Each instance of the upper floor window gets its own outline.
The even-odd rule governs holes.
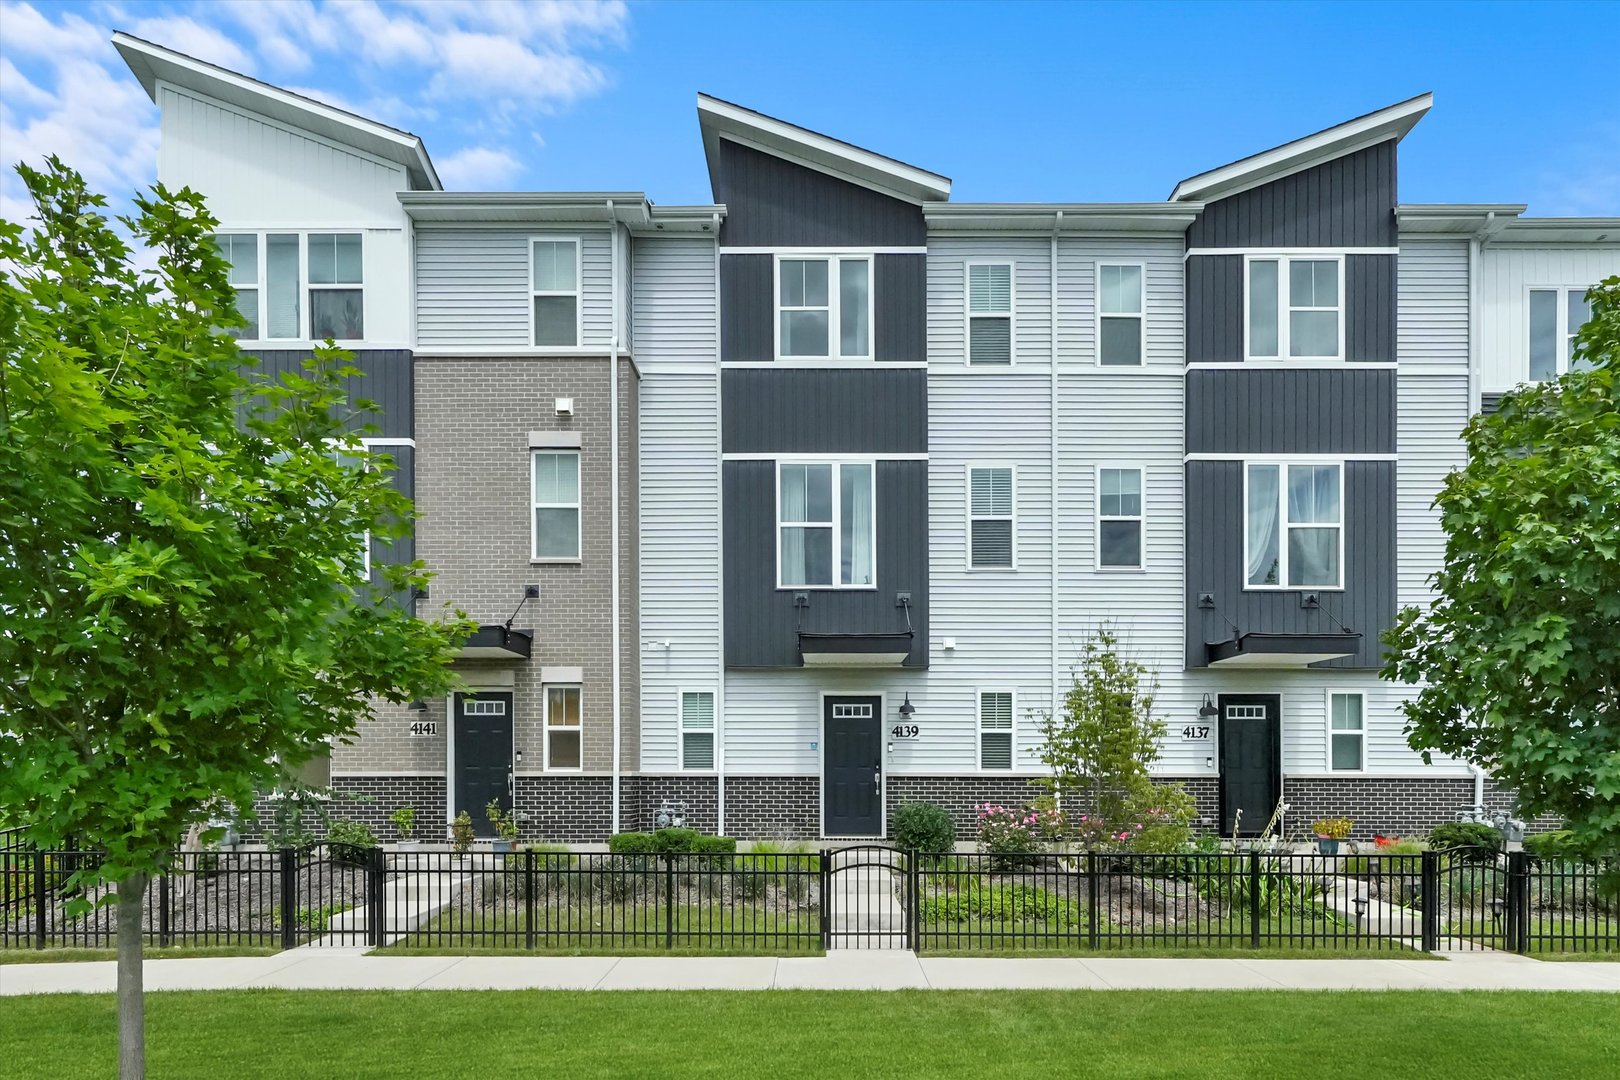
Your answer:
[[[780,358],[870,359],[871,355],[872,291],[871,286],[872,260],[868,255],[849,256],[778,257],[777,264],[777,353]]]
[[[1015,566],[1014,527],[1015,514],[1014,471],[1011,467],[969,467],[969,568],[974,569],[1010,569]]]
[[[967,267],[968,363],[976,365],[1010,365],[1013,359],[1012,313],[1013,309],[1012,265],[1008,263],[968,263]]]
[[[255,234],[228,234],[216,237],[221,254],[230,265],[228,280],[235,290],[237,310],[249,322],[246,327],[231,328],[232,337],[254,340],[260,339],[259,258],[259,237]]]
[[[779,462],[777,515],[779,587],[870,588],[875,586],[875,528],[873,464],[869,462]]]
[[[1343,539],[1342,466],[1338,464],[1249,463],[1246,468],[1246,524],[1245,547],[1246,589],[1341,588]]]
[[[1248,257],[1247,262],[1247,357],[1253,359],[1304,358],[1344,358],[1344,343],[1342,277],[1342,256]]]
[[[236,288],[238,308],[250,325],[232,332],[241,340],[320,340],[357,341],[365,338],[363,237],[358,233],[322,233],[270,232],[222,234],[215,238],[231,267],[228,281]]]
[[[578,560],[581,556],[581,527],[580,456],[578,452],[538,451],[532,454],[532,558],[536,560]]]
[[[1574,340],[1577,333],[1591,317],[1591,306],[1586,297],[1587,287],[1551,288],[1531,288],[1529,295],[1529,380],[1546,381],[1579,367],[1574,358]]]
[[[1143,363],[1144,339],[1143,266],[1135,264],[1099,264],[1098,269],[1098,355],[1100,364],[1108,366],[1138,366]]]
[[[534,239],[531,246],[532,340],[535,346],[575,347],[580,343],[580,247],[577,239]]]
[[[362,239],[359,234],[313,233],[308,236],[309,299],[311,339],[358,340],[364,338],[364,320]]]
[[[1143,531],[1144,523],[1142,470],[1134,468],[1101,468],[1098,479],[1099,500],[1098,511],[1098,566],[1102,569],[1141,569],[1143,565]]]

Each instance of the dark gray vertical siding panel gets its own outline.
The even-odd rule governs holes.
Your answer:
[[[927,467],[925,462],[879,462],[877,466],[877,590],[809,590],[810,606],[801,612],[793,606],[794,589],[776,589],[775,462],[730,461],[723,464],[725,560],[725,662],[728,667],[799,667],[798,630],[820,633],[883,633],[904,631],[907,614],[894,605],[897,591],[911,592],[912,648],[905,667],[926,667],[928,614],[927,526]]]
[[[1189,362],[1240,362],[1243,354],[1243,261],[1241,256],[1195,256],[1186,260],[1187,303],[1187,358]]]
[[[1381,633],[1393,624],[1396,606],[1395,557],[1395,463],[1351,461],[1345,466],[1345,590],[1321,592],[1322,612],[1301,608],[1298,592],[1244,591],[1243,540],[1243,462],[1194,462],[1186,465],[1187,519],[1187,666],[1207,667],[1207,643],[1228,639],[1232,633],[1226,619],[1236,624],[1239,633],[1333,633],[1338,630],[1329,613],[1362,635],[1356,655],[1320,667],[1365,668],[1378,666],[1382,659]],[[1207,592],[1215,594],[1216,611],[1198,608],[1198,595]]]
[[[920,362],[926,360],[926,289],[927,255],[878,254],[874,271],[874,356],[877,361],[903,361]]]
[[[775,337],[774,263],[772,255],[723,255],[720,260],[721,324],[721,356],[726,361],[769,361],[775,358]]]
[[[414,531],[414,514],[413,523],[405,534],[388,541],[374,536],[371,542],[372,580],[381,584],[382,576],[377,568],[388,565],[406,565],[415,560]],[[378,453],[385,453],[393,459],[394,468],[389,474],[390,482],[399,493],[414,501],[415,494],[414,471],[414,448],[406,446],[378,448]],[[410,598],[407,592],[395,592],[389,599],[396,606],[407,607]]]
[[[351,429],[373,424],[379,430],[365,433],[372,437],[411,438],[414,431],[414,400],[413,355],[409,350],[359,350],[353,350],[352,365],[362,373],[344,379],[348,404],[353,408],[363,401],[374,402],[379,411],[367,411],[354,418]],[[303,362],[312,354],[309,350],[282,349],[278,350],[242,350],[257,362],[246,369],[250,379],[279,383],[284,374],[304,374]],[[249,408],[262,408],[266,401],[258,394],[238,407],[239,416],[244,416]]]
[[[1247,247],[1394,247],[1397,242],[1393,208],[1396,202],[1396,146],[1391,140],[1208,204],[1188,232],[1189,248]]]
[[[913,368],[890,370],[865,365],[850,369],[726,369],[722,376],[723,451],[729,453],[921,453],[927,450],[927,371]]]
[[[1347,255],[1346,260],[1345,281],[1346,357],[1352,361],[1395,362],[1396,304],[1396,255]]]
[[[721,229],[722,246],[925,246],[926,232],[920,207],[722,138],[719,145],[718,200],[728,207]]]
[[[1346,369],[1190,370],[1186,377],[1187,453],[1395,453],[1395,371],[1388,369]]]

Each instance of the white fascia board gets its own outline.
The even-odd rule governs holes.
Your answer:
[[[1401,139],[1433,106],[1433,93],[1425,93],[1316,133],[1191,177],[1180,182],[1170,196],[1170,200],[1199,199],[1207,202],[1230,196],[1385,141]]]
[[[712,234],[727,211],[724,205],[656,207],[642,192],[401,192],[397,196],[408,217],[420,224],[481,224],[564,223],[605,225],[611,222],[625,225],[633,231],[657,234]]]
[[[1063,234],[1129,233],[1167,236],[1182,235],[1204,206],[1200,202],[1174,203],[1020,204],[1016,203],[944,204],[925,206],[923,210],[926,226],[931,233],[954,232],[1037,232],[1044,235],[1056,230]]]
[[[1620,217],[1554,218],[1521,218],[1506,223],[1491,239],[1498,244],[1605,243],[1620,245]]]
[[[902,200],[918,204],[949,199],[951,180],[941,175],[702,93],[697,96],[700,125],[712,182],[718,162],[719,142],[721,136]]]
[[[1407,234],[1450,235],[1462,238],[1476,235],[1487,229],[1498,230],[1508,222],[1522,214],[1527,208],[1525,204],[1400,204],[1395,208],[1399,232]]]
[[[422,189],[442,190],[442,185],[420,137],[141,39],[117,30],[111,41],[151,99],[156,103],[158,82],[167,82],[357,149],[405,167],[414,185]]]

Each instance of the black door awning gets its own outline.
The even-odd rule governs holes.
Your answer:
[[[463,644],[459,655],[461,659],[506,660],[528,660],[531,654],[533,629],[512,629],[500,624],[483,624]]]
[[[1358,651],[1362,635],[1353,632],[1325,634],[1274,633],[1246,633],[1225,641],[1206,643],[1209,666],[1227,668],[1303,668],[1313,664],[1353,656]]]
[[[913,636],[911,631],[892,633],[815,633],[799,631],[798,639],[802,662],[808,667],[901,667],[911,651]]]

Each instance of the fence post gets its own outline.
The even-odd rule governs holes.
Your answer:
[[[1250,850],[1248,871],[1249,887],[1250,941],[1251,948],[1258,949],[1261,944],[1260,920],[1261,916],[1260,873],[1259,852]]]
[[[166,870],[159,876],[159,947],[167,947],[172,943],[171,936],[171,904],[170,873]],[[184,855],[182,853],[181,857],[183,866]]]
[[[665,871],[665,944],[666,950],[672,950],[673,946],[674,924],[674,889],[673,854],[665,851],[662,855]]]
[[[1093,951],[1098,950],[1100,937],[1098,919],[1099,893],[1099,883],[1097,875],[1097,860],[1095,851],[1088,849],[1086,855],[1088,929],[1088,947]]]
[[[1436,851],[1426,850],[1421,853],[1421,947],[1426,952],[1436,952],[1439,948],[1440,907],[1441,903],[1439,881],[1439,857]]]
[[[819,877],[819,890],[818,907],[821,935],[821,946],[824,952],[830,950],[831,927],[828,907],[829,898],[830,857],[827,848],[822,848],[818,857]]]
[[[34,851],[34,886],[32,891],[35,903],[35,948],[42,950],[46,947],[47,920],[47,907],[45,852],[36,847]]]
[[[281,949],[294,949],[298,943],[297,908],[297,853],[293,848],[285,847],[280,850],[280,879]]]
[[[537,883],[535,870],[536,854],[532,847],[525,850],[525,877],[525,948],[533,951],[537,946],[535,921],[536,923]]]
[[[370,849],[371,857],[368,863],[367,880],[368,918],[368,942],[373,947],[382,947],[386,942],[386,915],[385,884],[386,854],[380,846]]]
[[[913,951],[917,950],[918,900],[920,893],[920,861],[916,849],[911,849],[905,854],[908,861],[907,878],[907,892],[905,910],[905,947]]]
[[[1529,952],[1529,883],[1528,860],[1524,851],[1508,853],[1507,897],[1506,912],[1508,938],[1507,949],[1523,954]]]

